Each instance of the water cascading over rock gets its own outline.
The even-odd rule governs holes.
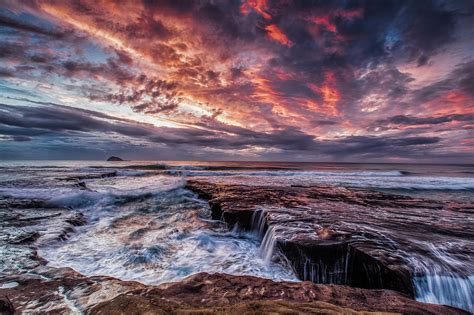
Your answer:
[[[352,189],[323,186],[311,187],[268,187],[216,184],[193,181],[187,183],[189,188],[210,201],[214,218],[221,218],[231,226],[236,226],[251,231],[262,240],[259,252],[262,259],[268,263],[283,257],[299,278],[319,283],[341,284],[370,289],[390,289],[405,293],[421,301],[450,305],[472,311],[473,283],[473,261],[461,257],[472,257],[474,234],[469,227],[471,220],[467,212],[459,211],[463,205],[382,193],[359,189]],[[449,244],[458,238],[467,245],[452,249],[453,253],[449,258],[428,247],[433,237],[440,244]],[[426,261],[424,267],[415,268],[412,257]]]

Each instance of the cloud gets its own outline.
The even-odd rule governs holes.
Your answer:
[[[474,100],[474,62],[472,54],[474,6],[468,1],[328,1],[324,2],[265,0],[233,1],[124,1],[120,3],[68,0],[59,2],[38,0],[8,4],[0,15],[0,79],[4,82],[2,102],[17,94],[12,89],[28,90],[37,106],[22,110],[4,109],[1,131],[4,135],[32,137],[24,144],[35,145],[37,138],[78,137],[82,141],[103,136],[102,145],[126,146],[124,141],[143,147],[172,147],[185,155],[194,150],[199,157],[209,153],[229,157],[234,150],[241,157],[284,159],[294,156],[318,159],[351,157],[355,159],[404,157],[417,158],[422,149],[435,159],[442,152],[458,157],[457,152],[471,152],[467,139]],[[94,109],[110,113],[108,118],[53,106],[44,100]],[[137,122],[116,121],[115,117],[131,113]],[[59,120],[60,115],[70,117],[70,122]]]
[[[278,42],[283,45],[289,46],[293,46],[293,42],[291,42],[283,31],[275,24],[270,24],[265,27],[265,29],[268,33],[268,37],[273,40]]]
[[[433,117],[417,117],[413,116],[401,115],[393,116],[387,119],[377,121],[377,124],[384,125],[382,124],[405,125],[433,125],[442,124],[455,121],[461,121],[474,122],[474,114],[455,114],[453,115],[449,115]]]
[[[48,37],[51,39],[63,39],[70,34],[67,32],[59,31],[52,29],[50,29],[36,25],[21,21],[16,20],[4,15],[0,15],[0,25],[3,27],[13,29],[21,32],[34,33],[39,35],[43,35]]]
[[[11,139],[16,142],[22,142],[31,141],[32,139],[31,137],[27,136],[12,136]]]
[[[49,141],[53,143],[60,139],[74,138],[86,148],[96,142],[103,142],[106,150],[108,142],[111,147],[119,146],[140,152],[144,152],[157,145],[168,155],[175,151],[196,152],[195,157],[209,150],[219,150],[221,155],[243,154],[244,157],[256,149],[270,152],[267,158],[278,156],[281,160],[290,152],[295,155],[307,157],[316,156],[326,159],[350,158],[355,159],[363,157],[376,158],[388,158],[400,156],[415,157],[423,152],[424,156],[436,155],[436,149],[443,139],[438,137],[352,136],[330,140],[320,140],[293,126],[269,133],[263,133],[219,123],[210,118],[206,129],[189,127],[180,128],[158,127],[125,119],[121,119],[97,112],[72,108],[50,104],[46,106],[34,107],[1,105],[0,134],[10,136],[15,142],[36,143],[40,147]]]

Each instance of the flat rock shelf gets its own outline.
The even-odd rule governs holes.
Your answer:
[[[415,314],[468,314],[461,310],[445,306],[417,302],[403,294],[388,290],[370,290],[338,285],[324,285],[307,282],[280,282],[249,276],[236,276],[225,274],[198,273],[176,283],[168,283],[157,286],[147,286],[136,282],[122,281],[109,277],[86,277],[66,268],[61,268],[51,272],[36,270],[40,274],[11,277],[5,280],[18,282],[17,286],[6,289],[0,289],[0,312],[6,314],[35,312],[57,314],[156,314],[223,313],[227,314],[258,313],[303,313],[308,314],[323,313],[366,314],[372,312]]]
[[[24,199],[20,197],[3,197],[0,201],[0,222],[2,229],[0,267],[0,313],[97,314],[144,314],[222,313],[229,314],[256,313],[338,313],[353,314],[375,312],[414,314],[467,314],[472,308],[472,270],[473,237],[470,205],[430,201],[361,190],[321,186],[313,187],[257,187],[217,184],[194,180],[188,181],[185,187],[186,193],[209,200],[212,219],[224,221],[235,233],[251,234],[261,239],[259,255],[270,264],[279,264],[291,268],[302,282],[276,281],[248,275],[233,275],[222,273],[196,273],[179,281],[150,285],[134,281],[125,281],[109,276],[88,276],[66,267],[54,267],[38,254],[38,248],[50,243],[67,242],[87,226],[87,215],[40,199]],[[83,178],[73,179],[71,185]],[[422,301],[448,305],[427,304]]]
[[[366,190],[327,186],[297,187],[262,187],[239,185],[217,184],[200,181],[189,181],[186,187],[209,201],[213,218],[227,222],[231,228],[249,230],[259,235],[262,240],[260,251],[265,260],[285,259],[300,279],[325,284],[339,284],[370,289],[388,289],[398,291],[418,300],[433,303],[446,304],[473,311],[474,281],[474,254],[473,205],[421,199]]]

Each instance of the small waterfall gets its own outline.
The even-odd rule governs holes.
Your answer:
[[[268,210],[261,209],[254,211],[251,220],[251,229],[256,235],[258,237],[262,239],[259,250],[259,255],[264,261],[266,265],[270,264],[275,248],[277,240],[275,234],[275,226],[270,225],[267,229],[266,214]]]
[[[467,275],[460,270],[465,270],[465,262],[461,261],[454,256],[450,254],[450,247],[459,246],[463,246],[455,243],[445,244],[435,244],[429,243],[425,246],[433,255],[439,259],[437,263],[430,261],[419,259],[413,259],[413,263],[415,274],[413,277],[413,284],[415,288],[416,296],[416,300],[429,303],[449,305],[474,313],[474,275],[471,273]]]
[[[474,313],[474,276],[464,277],[452,274],[442,275],[434,273],[436,274],[428,274],[414,277],[413,281],[416,291],[416,300],[423,302],[448,305],[460,308],[468,311]]]
[[[329,265],[325,263],[321,260],[314,261],[307,257],[304,263],[303,276],[303,280],[309,280],[315,283],[334,284],[348,284],[348,273],[350,255],[350,251],[347,250],[346,254],[342,255]]]
[[[448,254],[446,250],[432,244],[426,244],[428,250],[435,253],[435,257],[441,258],[442,265],[424,260],[419,257],[412,260],[414,271],[413,284],[416,294],[416,300],[423,302],[448,305],[469,311],[474,313],[474,276],[463,276],[447,270],[461,263]],[[344,284],[350,284],[353,280],[349,279],[349,270],[352,257],[350,248],[338,250],[337,254],[329,261],[322,259],[311,259],[307,257],[303,261],[302,280],[309,280],[315,283]],[[259,209],[253,213],[251,220],[251,231],[262,240],[258,253],[266,265],[270,264],[275,253],[277,242],[276,232],[278,232],[278,225],[268,225],[266,216],[269,210]],[[364,265],[366,276],[370,277],[367,281],[376,286],[382,286],[383,282],[380,265]]]
[[[267,265],[271,262],[271,259],[273,255],[277,239],[275,236],[275,227],[273,226],[269,226],[266,232],[259,249],[259,254]]]
[[[265,217],[266,211],[265,209],[260,209],[253,212],[251,220],[251,230],[255,232],[256,233],[258,237],[263,238],[264,236],[265,229],[266,223]]]

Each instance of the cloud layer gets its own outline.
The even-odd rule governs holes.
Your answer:
[[[473,142],[474,108],[474,4],[470,1],[272,1],[260,0],[238,1],[173,1],[113,2],[103,1],[52,1],[0,2],[0,102],[0,143],[3,148],[0,158],[70,158],[76,142],[84,149],[80,158],[101,158],[112,153],[138,159],[229,159],[276,160],[469,162],[474,156]]]

